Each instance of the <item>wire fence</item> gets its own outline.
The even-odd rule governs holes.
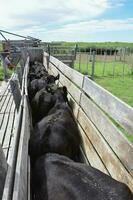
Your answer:
[[[101,52],[96,50],[95,51],[83,52],[78,52],[76,56],[76,59],[73,67],[82,73],[91,76],[93,80],[96,77],[102,77],[107,76],[116,77],[120,76],[124,78],[126,76],[133,76],[133,51],[132,49],[122,48],[124,49],[114,50],[112,52],[112,48],[110,51],[104,50],[106,51],[101,50]]]

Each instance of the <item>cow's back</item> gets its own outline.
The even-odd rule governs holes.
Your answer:
[[[84,164],[74,162],[67,157],[56,154],[47,154],[41,157],[37,162],[35,167],[33,171],[33,189],[40,200],[46,199],[49,200],[60,200],[58,199],[67,200],[123,200],[132,200],[133,196],[127,186],[115,180],[96,169],[91,167]]]

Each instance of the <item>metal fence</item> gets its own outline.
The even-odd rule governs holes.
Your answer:
[[[76,56],[76,59],[73,67],[82,73],[90,76],[94,79],[96,77],[102,77],[107,76],[116,77],[120,76],[124,78],[126,76],[133,76],[133,50],[131,49],[123,48],[121,49],[116,49],[112,51],[112,49],[104,50],[98,51],[97,49],[93,50],[92,51],[91,48],[89,52],[81,52],[79,51]]]

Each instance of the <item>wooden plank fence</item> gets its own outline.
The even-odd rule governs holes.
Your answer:
[[[16,128],[14,134],[14,140],[11,141],[11,145],[12,147],[9,153],[8,160],[8,168],[3,195],[2,200],[19,200],[17,199],[24,200],[30,200],[30,187],[29,189],[30,183],[30,174],[29,176],[30,170],[30,164],[28,156],[28,143],[30,132],[30,128],[29,124],[30,122],[29,117],[29,113],[27,101],[27,78],[29,62],[29,56],[25,62],[25,65],[23,73],[23,77],[21,77],[22,81],[20,83],[21,87],[21,91],[18,92],[18,82],[15,87],[17,87],[17,90],[15,90],[15,98],[17,98],[17,92],[19,96],[21,92],[21,96],[20,105],[18,108],[18,113],[15,114]],[[14,84],[16,82],[16,78],[15,80]],[[14,89],[12,91],[14,94]],[[7,141],[7,136],[6,139]]]
[[[50,74],[57,75],[59,72],[60,76],[59,85],[66,85],[69,93],[69,99],[73,108],[74,114],[79,126],[83,142],[83,144],[81,148],[84,153],[84,157],[87,162],[94,167],[95,167],[119,181],[126,183],[130,188],[133,192],[133,144],[129,142],[122,132],[117,127],[114,122],[115,121],[123,127],[131,134],[133,133],[133,126],[131,122],[133,115],[133,109],[129,106],[98,85],[91,80],[87,77],[72,69],[55,58],[51,56],[49,58],[49,64],[47,64],[45,57],[44,60],[44,65],[47,65]],[[44,57],[48,55],[45,52]]]

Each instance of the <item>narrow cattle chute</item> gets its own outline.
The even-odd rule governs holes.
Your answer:
[[[133,127],[132,123],[133,109],[99,86],[87,77],[74,70],[55,58],[49,55],[41,49],[37,48],[31,48],[22,50],[21,68],[18,72],[18,86],[16,86],[16,90],[12,90],[12,94],[17,111],[17,120],[12,150],[10,154],[10,161],[8,160],[8,166],[2,200],[33,200],[46,199],[53,200],[61,199],[65,200],[67,199],[78,200],[82,199],[95,200],[105,199],[110,200],[132,200],[133,198],[130,189],[133,193],[133,145],[129,142],[111,119],[111,118],[118,123],[127,131],[133,135]],[[35,78],[39,79],[38,75],[44,80],[40,83],[45,85],[45,89],[41,86],[37,92],[30,99],[29,92],[29,83]],[[68,141],[62,141],[60,133],[65,125],[64,133],[68,134],[69,138]],[[36,118],[38,108],[41,104],[41,108],[39,112],[43,111],[47,115]],[[45,66],[41,71],[36,70],[38,65]],[[11,87],[15,83],[16,79],[11,79]],[[41,103],[42,100],[47,106],[46,110]],[[33,65],[35,69],[30,78],[30,75]],[[33,89],[38,83],[38,81],[32,85]],[[70,126],[72,131],[73,137],[69,132]],[[36,133],[40,134],[39,139]],[[57,132],[56,137],[53,133]],[[48,135],[45,141],[45,135]],[[36,64],[35,61],[41,62]],[[74,174],[76,169],[77,175]],[[53,79],[50,77],[58,77]],[[45,79],[43,78],[45,73]]]

